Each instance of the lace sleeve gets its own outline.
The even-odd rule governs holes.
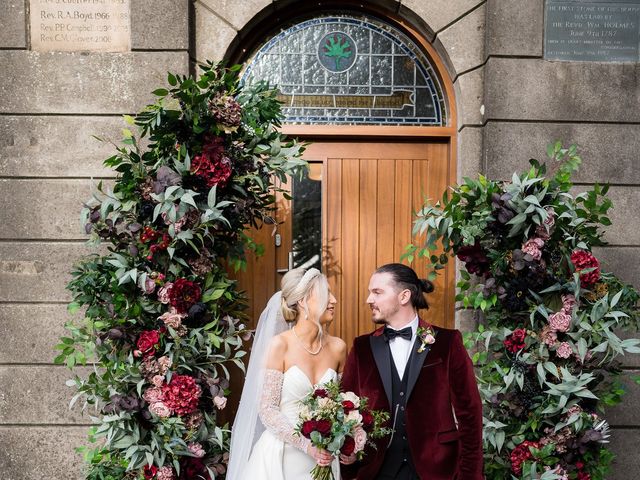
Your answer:
[[[265,427],[278,438],[306,453],[311,443],[307,438],[297,435],[294,431],[294,427],[284,415],[280,411],[280,403],[284,374],[277,370],[267,369],[265,375],[259,413],[260,418]]]

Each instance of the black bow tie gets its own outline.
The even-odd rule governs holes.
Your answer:
[[[413,333],[411,327],[406,327],[400,330],[396,330],[389,327],[385,326],[383,332],[388,342],[389,341],[397,337],[400,337],[410,341],[412,337]]]

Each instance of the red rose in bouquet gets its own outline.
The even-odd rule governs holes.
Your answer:
[[[340,451],[343,455],[348,456],[352,455],[354,453],[355,447],[355,442],[354,438],[350,436],[346,436],[342,447]]]
[[[301,432],[306,438],[310,438],[312,432],[316,431],[317,424],[317,420],[310,420],[303,422],[303,423],[301,427]]]
[[[314,395],[318,398],[325,398],[328,396],[328,392],[324,389],[320,388],[316,389],[315,388]]]
[[[374,417],[369,410],[361,410],[363,429],[364,427],[365,431],[369,431],[370,429],[374,424]]]
[[[344,408],[345,413],[348,413],[356,408],[353,402],[348,400],[346,400],[342,402],[343,410]]]

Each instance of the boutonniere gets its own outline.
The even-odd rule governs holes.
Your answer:
[[[421,341],[421,345],[418,350],[418,353],[422,353],[425,349],[427,345],[432,345],[435,341],[435,334],[434,330],[430,327],[424,327],[420,326],[417,331],[417,335]]]

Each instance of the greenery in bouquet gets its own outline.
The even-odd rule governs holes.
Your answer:
[[[367,397],[359,397],[352,392],[340,392],[340,383],[332,381],[315,387],[301,402],[302,408],[296,430],[298,434],[308,438],[315,447],[326,450],[336,457],[342,454],[346,456],[356,455],[359,460],[365,456],[365,447],[377,448],[373,441],[391,433],[390,429],[384,426],[389,420],[388,412],[367,409]],[[316,465],[311,472],[313,480],[332,480],[334,477],[330,466],[324,467]]]
[[[605,186],[596,185],[590,190],[576,194],[570,178],[581,162],[575,147],[565,148],[558,142],[547,149],[555,172],[547,174],[547,166],[531,159],[531,169],[506,181],[493,181],[481,176],[450,189],[436,205],[426,205],[418,214],[413,233],[424,234],[425,244],[408,248],[407,258],[428,257],[434,274],[455,254],[462,264],[456,300],[465,307],[475,309],[480,321],[476,332],[469,333],[466,343],[472,348],[484,410],[485,475],[493,480],[533,478],[603,480],[613,456],[606,446],[611,432],[603,416],[605,408],[622,401],[619,355],[640,352],[640,339],[621,339],[622,332],[638,331],[638,292],[612,274],[604,272],[593,248],[604,245],[602,228],[612,224],[606,214],[612,205]]]
[[[101,245],[100,253],[86,257],[75,266],[68,287],[74,297],[69,310],[84,309],[84,319],[66,324],[70,334],[60,340],[58,362],[71,368],[91,362],[94,368],[68,382],[78,390],[71,404],[82,398],[96,424],[89,435],[100,446],[84,450],[88,466],[87,479],[211,479],[225,475],[230,431],[218,422],[217,412],[225,408],[229,391],[229,364],[243,369],[243,343],[252,333],[243,325],[245,300],[228,273],[243,266],[245,252],[260,250],[244,232],[247,228],[273,222],[270,216],[279,182],[286,182],[287,175],[300,174],[306,163],[300,159],[302,145],[286,140],[277,130],[282,118],[275,91],[263,82],[241,87],[238,78],[239,66],[228,68],[209,62],[198,78],[168,74],[169,88],[155,90],[158,101],[127,122],[138,128],[140,139],[127,128],[122,146],[103,163],[117,172],[117,178],[107,186],[101,182],[83,212],[83,221],[92,243]]]

